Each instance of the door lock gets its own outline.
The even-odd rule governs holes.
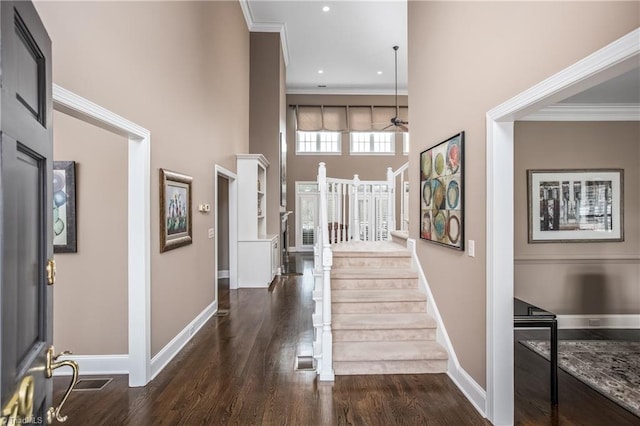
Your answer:
[[[55,418],[59,422],[65,422],[68,416],[61,417],[60,412],[62,408],[69,396],[71,392],[76,385],[78,378],[79,367],[76,361],[70,360],[57,361],[60,356],[71,354],[71,352],[67,351],[62,352],[56,355],[53,355],[55,350],[52,345],[47,351],[46,357],[45,376],[50,379],[53,375],[53,370],[66,366],[71,367],[73,373],[71,382],[67,390],[60,403],[57,407],[50,407],[47,411],[47,421],[50,425]]]

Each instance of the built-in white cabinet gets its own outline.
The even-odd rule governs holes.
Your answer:
[[[267,189],[266,173],[269,163],[262,154],[238,154],[237,159],[238,203],[238,283],[239,287],[268,287],[277,274],[279,241],[277,235],[267,235],[266,229],[267,223],[266,195]]]

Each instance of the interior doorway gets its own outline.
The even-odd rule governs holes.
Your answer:
[[[514,165],[513,161],[514,137],[514,121],[637,67],[640,49],[637,39],[640,34],[639,28],[594,53],[487,112],[487,250],[486,268],[487,298],[487,385],[485,411],[488,419],[495,424],[509,424],[513,422],[514,402],[513,315],[514,237]]]
[[[214,226],[215,246],[214,253],[215,259],[214,263],[215,267],[214,273],[215,283],[215,299],[218,304],[218,309],[221,309],[219,285],[220,279],[228,280],[228,289],[238,289],[237,278],[238,274],[237,247],[237,219],[238,215],[237,208],[237,175],[224,167],[215,164],[214,185],[214,215]]]

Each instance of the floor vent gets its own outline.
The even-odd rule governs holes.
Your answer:
[[[72,389],[75,391],[98,391],[103,389],[114,379],[110,378],[94,378],[90,379],[79,379],[76,384],[76,386]]]
[[[313,356],[304,356],[300,355],[296,357],[296,364],[295,368],[296,370],[307,371],[314,371],[315,369],[315,360]]]
[[[230,311],[227,309],[219,309],[216,314],[216,316],[228,316]]]

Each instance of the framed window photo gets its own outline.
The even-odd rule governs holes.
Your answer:
[[[76,165],[75,161],[53,161],[53,225],[54,235],[53,239],[54,253],[77,253],[77,237],[76,233],[77,227],[76,196]]]
[[[420,153],[420,238],[435,243],[458,250],[464,250],[464,133],[461,132],[431,148]]]
[[[623,181],[624,171],[620,169],[605,169],[571,170],[528,170],[528,222],[530,243],[624,241],[623,201]]]
[[[160,253],[187,245],[192,244],[192,192],[191,187],[192,181],[192,177],[160,168]]]

